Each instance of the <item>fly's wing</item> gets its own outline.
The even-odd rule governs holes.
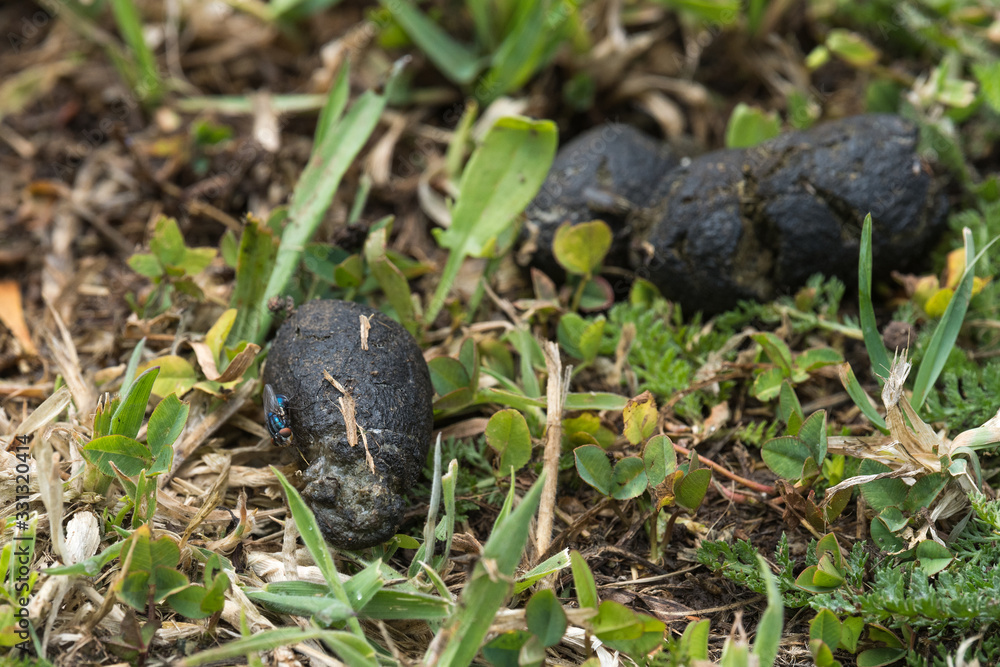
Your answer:
[[[263,405],[266,415],[275,414],[282,414],[283,410],[271,385],[265,383],[263,391]]]

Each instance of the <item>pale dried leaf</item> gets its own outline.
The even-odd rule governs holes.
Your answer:
[[[15,432],[15,437],[27,436],[44,427],[57,418],[71,401],[71,395],[69,389],[64,385],[44,401],[20,424]]]
[[[841,490],[881,479],[914,478],[922,473],[914,468],[903,469],[899,469],[871,475],[861,475],[849,478],[826,490],[826,496],[831,496]]]
[[[548,376],[546,390],[547,405],[546,414],[546,439],[543,461],[543,471],[545,479],[539,506],[535,537],[536,558],[540,558],[548,549],[551,543],[554,520],[558,473],[558,466],[561,449],[563,402],[569,382],[564,383],[560,354],[558,344],[547,340],[542,347],[545,358]]]
[[[418,180],[417,191],[418,202],[422,211],[437,224],[446,229],[451,226],[451,211],[445,198],[434,188],[433,181],[442,173],[445,166],[445,161],[441,156],[433,155],[428,158],[428,167],[422,171]]]
[[[369,153],[366,162],[366,171],[371,177],[374,184],[379,187],[383,187],[389,184],[392,171],[393,155],[396,146],[410,122],[410,118],[403,114],[396,114],[388,118],[388,128]]]
[[[242,629],[244,620],[251,632],[255,634],[275,627],[248,598],[241,588],[239,580],[233,580],[228,592],[222,613],[222,619],[234,628]],[[225,574],[230,575],[228,571],[222,570]],[[234,573],[231,579],[236,578]]]
[[[900,355],[895,355],[889,373],[882,390],[882,399],[886,409],[886,421],[894,442],[885,447],[885,451],[895,452],[897,456],[897,463],[916,462],[930,472],[940,472],[941,469],[938,450],[943,441],[921,419],[905,397],[903,387],[912,366],[907,360],[905,351]]]
[[[485,417],[473,417],[445,426],[438,432],[432,435],[435,439],[439,434],[444,438],[449,438],[462,439],[475,437],[483,434],[488,423],[489,419]]]
[[[76,513],[71,517],[66,526],[66,541],[65,564],[70,565],[78,563],[96,554],[100,543],[100,528],[98,519],[93,512],[84,510]]]
[[[46,302],[59,330],[58,338],[45,327],[44,334],[57,366],[71,392],[77,409],[80,414],[89,414],[93,412],[96,402],[96,398],[90,384],[83,378],[80,364],[76,349],[71,336],[62,319],[51,303]]]
[[[259,577],[265,581],[284,581],[284,570],[282,561],[271,554],[258,551],[249,551],[247,555],[247,566]],[[326,583],[322,573],[316,565],[297,565],[297,580],[315,583]],[[342,580],[348,578],[344,575],[340,576]]]
[[[208,380],[223,383],[229,382],[239,379],[243,374],[253,363],[261,347],[251,342],[233,358],[222,374],[218,372],[213,352],[207,344],[203,342],[189,341],[188,343],[195,352],[199,366]]]
[[[949,452],[953,452],[957,449],[963,447],[968,447],[974,449],[983,447],[1000,441],[1000,409],[997,414],[979,427],[962,432],[951,442]]]
[[[669,139],[673,139],[683,136],[686,126],[685,115],[678,104],[659,91],[647,91],[640,96],[637,101],[638,105],[653,117],[657,122],[665,136]]]
[[[253,137],[262,148],[271,153],[276,153],[280,148],[281,144],[280,125],[277,112],[273,108],[271,96],[266,93],[256,93],[251,96],[253,108]]]
[[[59,474],[58,459],[49,440],[48,432],[34,442],[34,455],[37,467],[39,490],[46,512],[52,534],[52,547],[56,554],[63,562],[67,563],[66,556],[67,552],[62,523],[63,511],[63,504],[62,481]]]

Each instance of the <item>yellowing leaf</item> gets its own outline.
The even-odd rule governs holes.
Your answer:
[[[943,315],[950,301],[954,294],[954,290],[949,288],[944,288],[936,291],[927,301],[924,306],[925,312],[931,317],[937,318]]]
[[[630,399],[623,410],[624,426],[623,435],[634,445],[640,444],[652,435],[658,423],[658,412],[654,397],[647,391],[634,398]]]
[[[611,246],[612,238],[611,230],[605,222],[598,220],[571,226],[566,222],[557,229],[553,243],[553,251],[559,264],[569,272],[580,275],[590,275],[599,268]]]
[[[137,369],[137,375],[151,367],[159,366],[161,370],[153,386],[152,393],[160,398],[175,392],[179,398],[194,386],[198,380],[198,376],[193,366],[185,358],[175,355],[169,355],[148,360]]]
[[[946,266],[944,274],[945,278],[945,287],[954,290],[957,286],[961,278],[966,266],[964,248],[959,248],[948,253],[946,261]]]
[[[914,299],[918,305],[924,308],[927,302],[940,288],[939,279],[935,276],[923,276],[916,280],[913,295]]]
[[[826,45],[830,51],[854,67],[863,68],[876,64],[880,56],[879,51],[860,35],[852,31],[840,29],[832,29],[826,38]]]
[[[227,338],[235,320],[238,312],[234,307],[225,311],[212,326],[206,334],[204,342],[207,344],[213,355],[215,360],[220,359],[221,350]]]

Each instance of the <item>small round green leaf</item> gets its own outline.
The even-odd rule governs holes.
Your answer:
[[[902,480],[888,478],[871,481],[860,485],[860,491],[868,505],[877,512],[889,506],[901,507],[905,502],[910,488]],[[859,468],[858,475],[871,475],[891,471],[888,466],[877,461],[865,458]]]
[[[186,358],[176,355],[165,355],[151,360],[139,366],[137,371],[144,372],[153,367],[159,367],[159,372],[152,386],[152,394],[159,397],[163,397],[174,392],[178,397],[182,396],[197,383],[200,375]]]
[[[648,485],[652,488],[663,483],[668,475],[672,475],[676,468],[676,456],[671,439],[663,434],[649,439],[643,450],[643,459],[646,471]]]
[[[864,68],[876,64],[881,54],[866,39],[857,33],[848,30],[835,28],[830,31],[826,40],[826,45],[830,51],[854,67]]]
[[[567,313],[560,318],[557,330],[557,336],[560,346],[570,355],[585,362],[591,362],[598,354],[606,322],[603,316],[597,318],[592,321],[586,320],[575,313]]]
[[[544,647],[554,646],[559,643],[567,627],[567,620],[565,612],[551,589],[542,589],[535,593],[527,603],[525,613],[526,623],[529,630],[538,637]]]
[[[675,486],[676,503],[694,513],[701,505],[711,480],[711,471],[706,468],[700,468],[685,475]]]
[[[924,540],[919,543],[916,548],[916,556],[918,560],[918,567],[926,573],[928,577],[940,572],[948,567],[954,559],[954,555],[944,546],[932,540]]]
[[[785,378],[780,368],[773,367],[766,369],[755,377],[751,390],[752,395],[762,402],[767,402],[778,396],[780,391],[782,382]]]
[[[582,480],[606,496],[610,496],[612,481],[612,467],[604,450],[594,445],[585,445],[575,449],[574,454],[577,470]]]
[[[853,653],[857,651],[857,645],[864,627],[864,620],[860,617],[849,617],[844,619],[841,625],[841,629],[840,646]]]
[[[490,419],[485,430],[486,442],[501,455],[500,472],[505,475],[509,474],[511,470],[517,471],[530,460],[531,448],[531,438],[527,423],[523,415],[515,409],[505,409],[494,414]]]
[[[886,526],[878,517],[872,519],[870,526],[870,534],[872,539],[881,550],[890,553],[896,553],[902,551],[905,546],[904,542],[890,530]]]
[[[149,468],[152,463],[152,456],[148,447],[142,443],[122,435],[108,435],[91,441],[82,448],[81,453],[88,462],[98,467],[103,474],[110,476],[115,474],[111,465],[112,461],[126,477],[134,477],[141,471]]]
[[[841,623],[835,614],[827,609],[822,609],[814,618],[810,625],[810,630],[809,634],[811,639],[819,639],[828,646],[830,650],[837,650],[840,641],[841,631]]]
[[[831,667],[840,666],[839,662],[835,661],[830,646],[820,639],[809,639],[809,648],[814,660],[816,667]]]
[[[647,478],[643,461],[639,457],[630,456],[622,459],[614,466],[612,478],[612,497],[618,500],[626,500],[640,495],[647,488]]]
[[[864,651],[857,656],[857,667],[885,667],[892,664],[905,657],[908,651],[902,648],[877,648]]]
[[[780,134],[781,122],[775,112],[767,112],[759,108],[750,106],[741,102],[734,108],[727,125],[725,141],[727,148],[745,148],[755,145]]]
[[[141,275],[150,278],[158,278],[165,272],[158,259],[153,254],[138,253],[133,255],[127,260],[127,264],[135,271]]]
[[[339,287],[344,288],[358,288],[362,283],[364,278],[363,263],[360,254],[354,254],[349,256],[334,267],[333,277]]]
[[[467,371],[459,360],[449,357],[437,357],[428,362],[432,383],[437,394],[442,397],[456,390],[470,387],[471,379]]]
[[[565,223],[557,229],[553,243],[553,252],[558,263],[569,272],[578,275],[590,275],[601,265],[611,246],[612,234],[607,224],[599,220],[573,225]]]
[[[532,635],[528,632],[519,630],[502,633],[485,645],[482,649],[483,656],[495,667],[519,667],[518,659],[520,650]]]
[[[570,552],[571,568],[578,601],[580,608],[590,608],[597,609],[598,605],[598,598],[595,580],[589,567],[580,552],[574,550]]]
[[[805,462],[811,455],[809,448],[799,438],[790,436],[782,436],[771,440],[764,444],[761,455],[768,468],[778,476],[788,480],[797,480],[801,478]]]

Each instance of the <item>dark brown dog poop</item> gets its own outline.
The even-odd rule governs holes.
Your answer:
[[[636,212],[653,203],[652,197],[660,181],[681,163],[668,146],[627,125],[621,124],[605,124],[585,132],[562,147],[554,160],[547,179],[533,201],[527,208],[526,249],[533,254],[531,263],[559,280],[566,274],[554,259],[552,248],[555,232],[564,221],[573,224],[599,219],[609,224],[613,234],[612,246],[605,264],[624,267],[628,261],[628,250],[632,235],[631,222]]]
[[[337,548],[358,549],[382,543],[398,531],[404,516],[404,496],[418,481],[429,449],[433,419],[432,405],[433,391],[428,368],[417,342],[401,325],[373,308],[346,301],[318,300],[303,304],[280,328],[269,352],[263,380],[287,398],[286,412],[293,440],[308,466],[304,474],[305,486],[301,494],[311,507],[326,539]]]
[[[687,315],[699,310],[710,315],[732,308],[742,299],[766,301],[799,288],[815,272],[838,277],[850,285],[856,283],[860,236],[865,214],[873,214],[873,266],[879,275],[908,268],[923,259],[945,226],[947,206],[942,179],[936,178],[917,154],[917,127],[894,115],[870,114],[829,122],[806,131],[788,133],[747,149],[727,149],[704,154],[664,173],[640,173],[631,167],[626,155],[636,155],[639,164],[652,165],[650,138],[637,143],[634,132],[623,132],[606,139],[626,142],[620,147],[586,151],[586,141],[572,141],[561,150],[541,192],[527,212],[530,225],[538,227],[540,241],[547,240],[549,250],[536,252],[534,263],[544,270],[551,262],[551,238],[559,224],[606,218],[593,206],[594,192],[604,201],[626,199],[635,204],[622,220],[612,223],[616,235],[629,234],[629,256],[622,262],[620,249],[605,263],[624,267],[655,284],[666,297],[679,303]],[[568,173],[558,165],[585,164],[588,157],[598,164]],[[635,192],[643,177],[650,193],[645,199]]]

